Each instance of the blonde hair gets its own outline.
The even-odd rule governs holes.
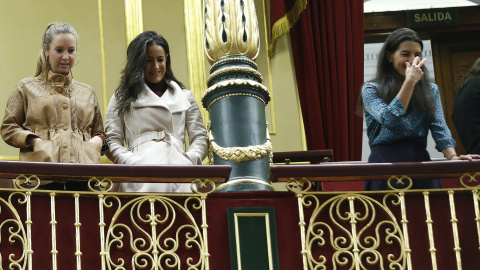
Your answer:
[[[37,68],[34,76],[38,76],[42,77],[47,75],[50,68],[48,61],[43,49],[45,44],[46,50],[50,49],[50,45],[54,37],[59,34],[70,34],[74,35],[77,42],[77,49],[78,47],[78,36],[76,31],[72,25],[64,23],[58,22],[54,22],[49,24],[46,29],[42,37],[42,44],[39,58],[37,62]]]

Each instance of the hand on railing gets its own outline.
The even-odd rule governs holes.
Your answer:
[[[472,154],[462,155],[459,156],[455,154],[451,156],[448,160],[467,160],[480,159],[480,155],[476,154]]]

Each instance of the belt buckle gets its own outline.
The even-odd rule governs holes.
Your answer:
[[[158,133],[162,133],[163,131],[163,136],[162,138],[158,138],[153,141],[159,142],[164,140],[166,135],[164,131],[160,130],[155,130],[157,133],[158,136]]]

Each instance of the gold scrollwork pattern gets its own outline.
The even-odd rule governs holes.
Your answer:
[[[198,212],[203,209],[204,204],[199,197],[190,197],[186,199],[183,206],[173,199],[160,196],[143,196],[130,201],[118,210],[113,217],[106,236],[106,261],[109,269],[126,269],[127,264],[133,269],[204,269],[208,259],[208,252],[200,229],[197,225],[197,221],[192,211]]]
[[[31,175],[29,176],[21,174],[22,175],[17,176],[13,181],[14,182],[14,186],[18,189],[27,189],[27,188],[23,186],[29,186],[28,190],[33,190],[37,189],[40,185],[40,179],[35,175]]]
[[[480,188],[480,183],[478,179],[480,179],[480,172],[477,172],[472,174],[470,173],[464,173],[460,178],[460,182],[464,187],[469,188]]]
[[[0,269],[2,266],[4,261],[8,261],[8,269],[25,269],[31,254],[29,248],[30,238],[28,237],[19,214],[16,209],[13,203],[15,196],[21,196],[15,201],[20,205],[25,205],[29,200],[28,195],[24,193],[16,192],[9,195],[8,201],[7,201],[0,197],[0,250],[3,250],[0,254]],[[3,251],[9,251],[10,253],[7,258],[3,258]]]
[[[309,269],[334,269],[339,266],[345,269],[384,269],[406,269],[406,250],[402,231],[393,214],[387,206],[369,197],[358,194],[342,194],[329,199],[322,203],[318,197],[313,195],[300,195],[301,208],[314,208],[305,232],[304,253]],[[300,224],[305,223],[301,219]]]
[[[96,192],[107,192],[111,191],[113,187],[113,183],[109,178],[105,178],[99,179],[95,177],[93,177],[88,180],[88,187],[91,191]]]
[[[390,189],[397,190],[407,190],[411,188],[413,184],[413,182],[411,178],[407,176],[403,175],[401,176],[392,176],[388,178],[387,182]]]

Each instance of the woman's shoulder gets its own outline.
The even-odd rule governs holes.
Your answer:
[[[30,77],[27,77],[20,80],[19,84],[24,84],[24,85],[32,83],[37,83],[41,82],[41,79],[39,77],[35,77],[34,76]]]
[[[93,88],[89,85],[85,83],[75,80],[73,80],[72,83],[75,87],[78,87],[92,91],[93,91]]]
[[[379,85],[380,84],[376,81],[366,81],[363,85],[363,87],[378,87]]]
[[[376,92],[376,91],[379,87],[379,86],[378,82],[374,81],[368,81],[363,84],[362,89],[363,92],[372,92],[370,91]]]

